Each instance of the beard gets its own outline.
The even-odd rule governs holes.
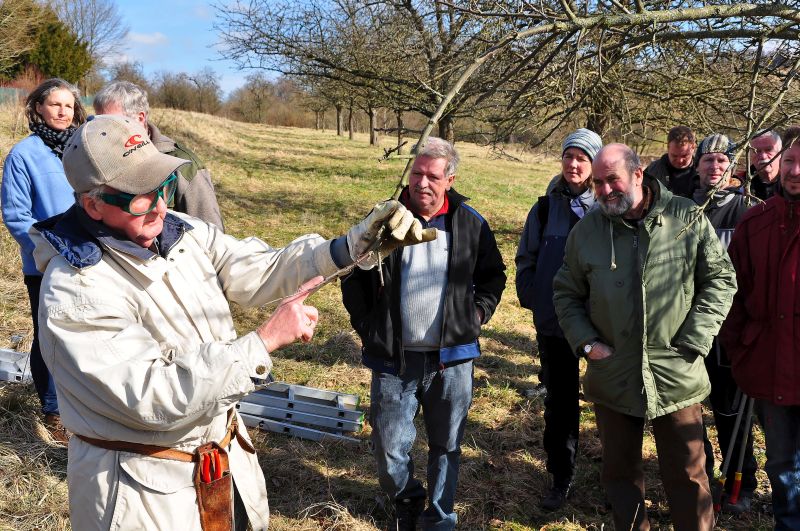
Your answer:
[[[632,189],[630,192],[626,193],[615,191],[611,192],[606,196],[598,198],[600,206],[604,213],[610,216],[620,216],[629,211],[632,206],[634,201]],[[619,200],[612,204],[608,204],[607,200],[617,198]]]

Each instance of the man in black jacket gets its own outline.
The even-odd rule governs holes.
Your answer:
[[[697,186],[697,176],[693,162],[693,157],[696,147],[695,135],[688,126],[675,126],[668,132],[667,141],[667,153],[650,163],[643,173],[658,180],[675,195],[691,198],[694,190]]]
[[[452,190],[459,158],[453,146],[440,138],[429,138],[417,153],[407,187],[399,199],[426,228],[436,228],[437,238],[412,250],[395,250],[374,270],[358,270],[342,282],[343,302],[362,341],[363,363],[372,370],[370,422],[380,485],[395,503],[397,529],[415,529],[420,515],[424,529],[450,530],[455,528],[454,497],[457,483],[461,442],[472,397],[473,359],[480,354],[478,339],[481,325],[491,319],[506,283],[505,268],[491,229],[482,215],[466,204],[467,198]],[[413,420],[421,406],[428,437],[428,507],[423,511],[427,491],[414,475],[410,452],[416,436]]]
[[[750,157],[752,167],[751,172],[753,178],[751,184],[751,194],[764,201],[776,194],[780,186],[778,179],[781,159],[782,143],[779,133],[772,131],[767,131],[762,134],[751,139],[750,144],[751,148]]]

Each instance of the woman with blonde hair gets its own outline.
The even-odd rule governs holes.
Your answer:
[[[43,82],[28,95],[25,111],[32,133],[13,147],[5,159],[0,193],[3,222],[20,246],[24,279],[29,297],[33,323],[34,335],[30,358],[30,367],[35,387],[41,403],[45,424],[55,440],[67,443],[67,435],[61,424],[55,389],[52,378],[42,359],[39,347],[37,318],[41,273],[36,268],[32,254],[34,246],[27,232],[33,224],[63,212],[75,202],[72,189],[68,183],[61,162],[64,146],[77,127],[86,121],[86,113],[81,103],[79,89],[63,79],[53,78]]]

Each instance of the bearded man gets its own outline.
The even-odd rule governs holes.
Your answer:
[[[624,144],[609,144],[599,152],[592,165],[593,182],[600,208],[589,212],[568,236],[564,263],[554,279],[554,302],[561,328],[574,351],[588,359],[583,391],[587,400],[593,402],[602,446],[603,465],[601,479],[612,507],[616,529],[650,529],[644,502],[642,445],[645,422],[650,420],[657,447],[660,471],[676,529],[711,529],[714,525],[711,493],[704,467],[703,430],[700,402],[711,392],[703,359],[729,309],[736,286],[733,268],[706,216],[698,216],[697,205],[687,199],[675,196],[654,178],[644,177],[638,156]]]

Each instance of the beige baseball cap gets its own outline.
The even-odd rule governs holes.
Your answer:
[[[64,147],[63,164],[68,181],[76,193],[87,192],[104,184],[120,191],[132,194],[139,194],[151,192],[164,182],[169,175],[182,165],[191,162],[186,160],[160,153],[149,138],[146,132],[138,122],[124,116],[108,115],[99,115],[79,127]]]

